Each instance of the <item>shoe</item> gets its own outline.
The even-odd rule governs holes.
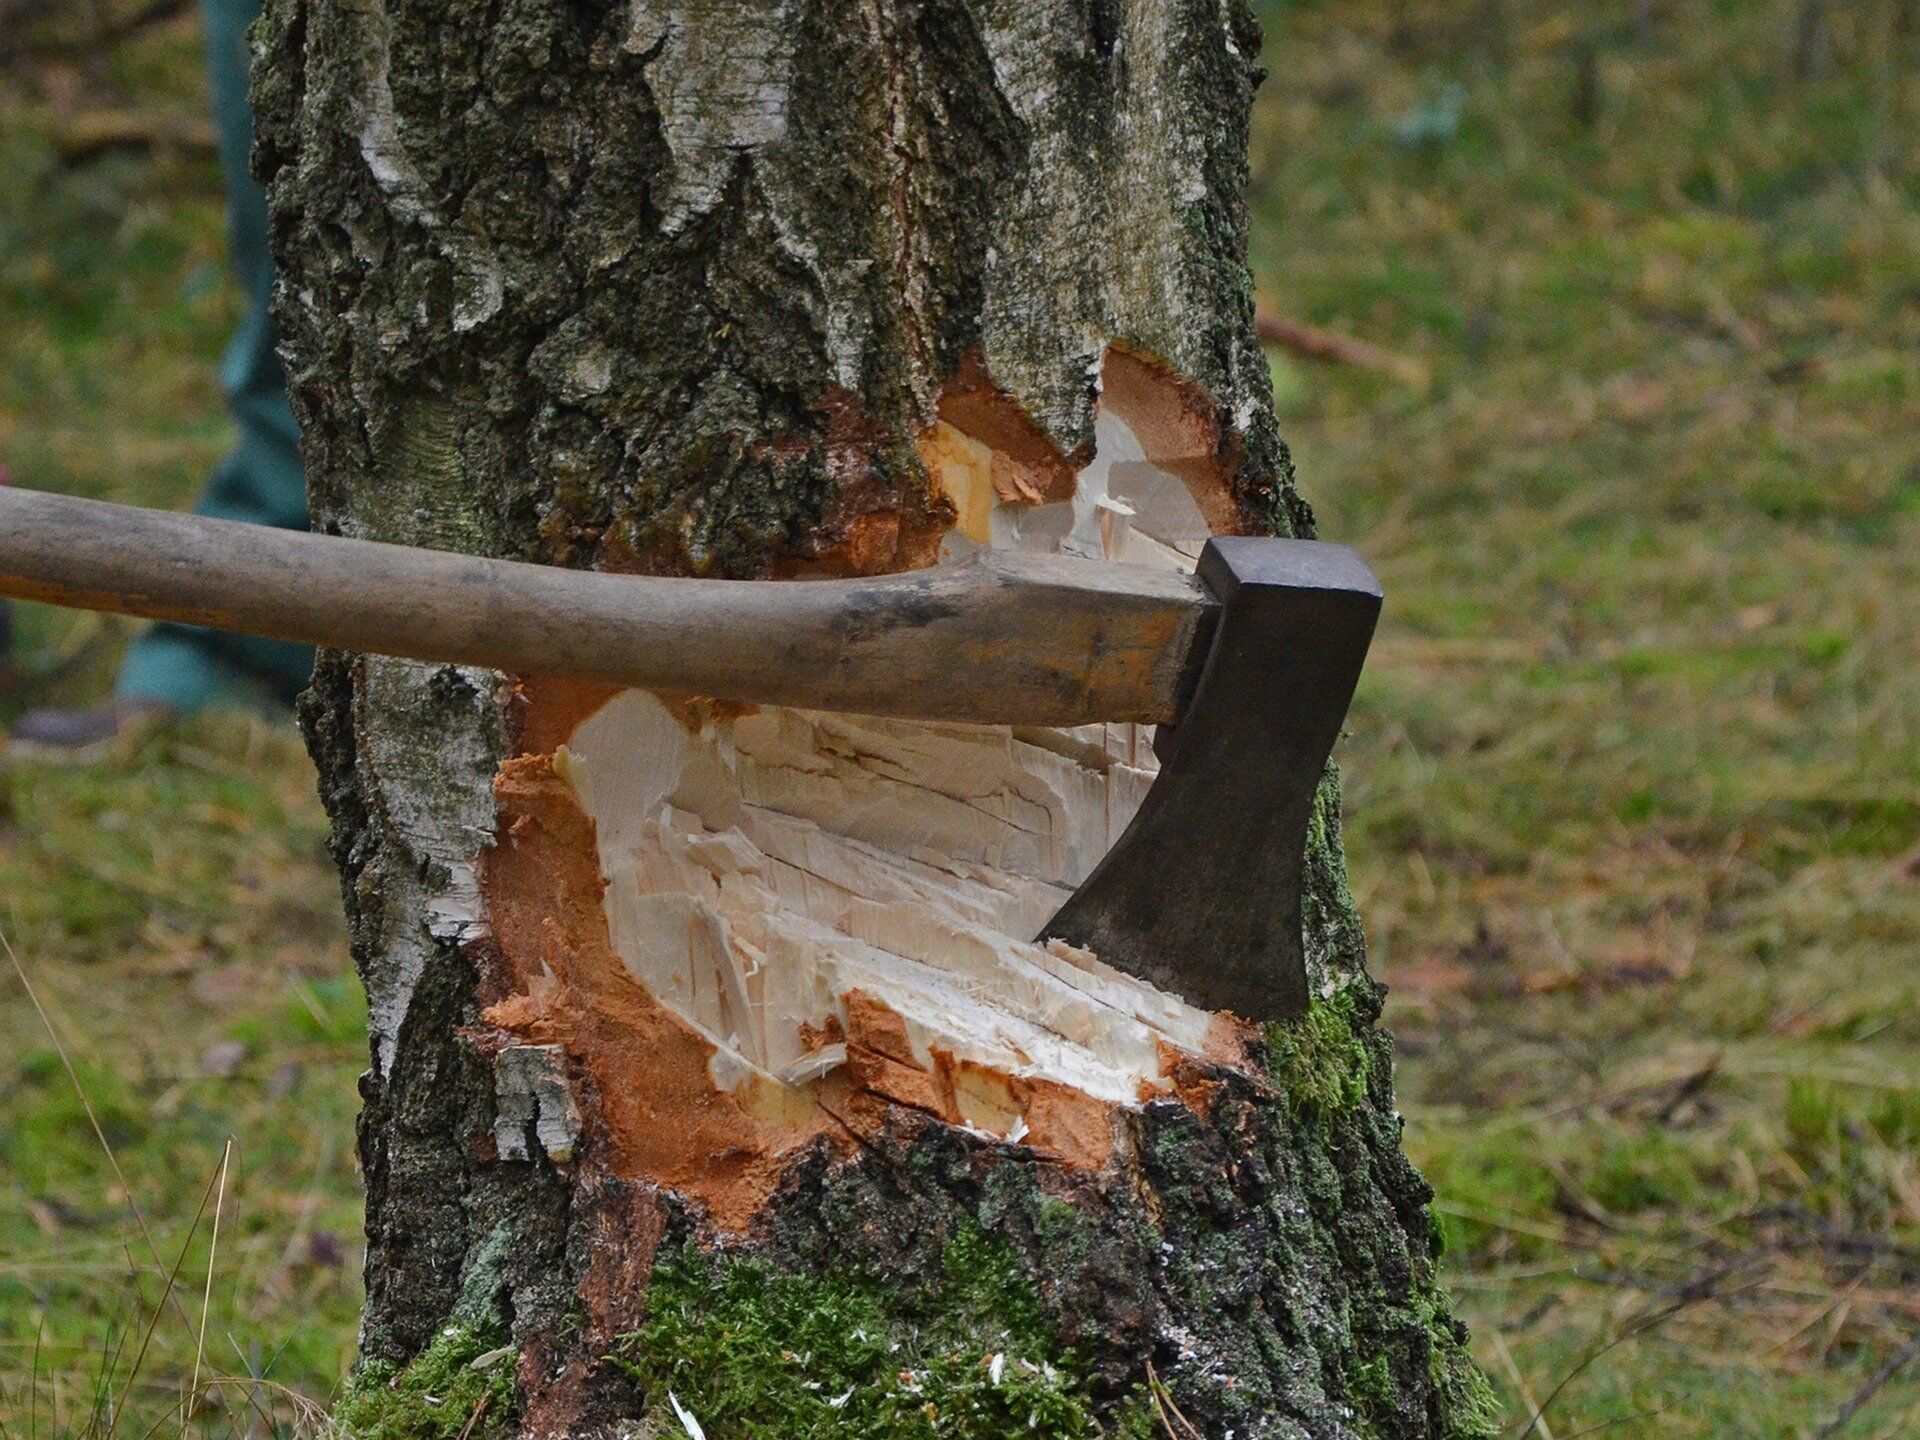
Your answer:
[[[13,749],[29,753],[38,752],[73,755],[111,741],[139,722],[173,714],[173,706],[145,697],[115,696],[95,706],[80,708],[45,707],[27,711],[14,722],[10,732]]]

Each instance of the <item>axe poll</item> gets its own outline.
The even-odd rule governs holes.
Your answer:
[[[921,720],[1048,727],[1115,721],[1154,724],[1161,769],[1127,831],[1037,938],[1060,939],[1201,1006],[1260,1021],[1299,1015],[1309,1002],[1301,929],[1302,865],[1315,795],[1356,686],[1382,602],[1378,582],[1355,551],[1322,541],[1222,536],[1208,542],[1194,576],[1075,557],[986,550],[956,564],[871,578],[753,581],[606,574],[291,531],[8,488],[0,489],[0,595],[352,650],[496,668],[517,675],[561,674],[676,694]]]

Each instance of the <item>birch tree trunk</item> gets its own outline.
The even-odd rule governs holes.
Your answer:
[[[370,1239],[361,1374],[342,1416],[366,1433],[459,1435],[1457,1437],[1490,1433],[1486,1392],[1436,1286],[1429,1189],[1402,1156],[1379,1000],[1344,883],[1332,777],[1312,836],[1306,930],[1316,1003],[1306,1020],[1264,1031],[1194,1009],[1031,934],[1110,843],[1150,776],[1144,738],[1118,726],[1055,734],[682,704],[476,670],[327,655],[306,706],[373,1030],[361,1132]],[[353,535],[617,571],[785,578],[901,570],[995,544],[1187,567],[1208,532],[1308,533],[1255,341],[1241,196],[1259,33],[1237,0],[270,0],[259,34],[257,162],[271,193],[284,339],[318,526]]]

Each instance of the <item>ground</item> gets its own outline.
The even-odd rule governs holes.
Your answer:
[[[1448,1279],[1507,1407],[1508,1432],[1627,1437],[1818,1435],[1920,1329],[1920,624],[1920,156],[1912,150],[1920,49],[1899,1],[1427,4],[1329,0],[1271,10],[1276,39],[1255,152],[1256,272],[1267,304],[1400,356],[1395,375],[1275,356],[1283,424],[1326,533],[1360,544],[1388,587],[1388,615],[1342,751],[1355,881],[1397,1035],[1409,1149],[1439,1189]],[[8,757],[0,774],[0,923],[51,1016],[57,1047],[0,953],[0,1422],[11,1435],[82,1432],[98,1403],[126,1401],[122,1436],[166,1424],[195,1368],[222,1381],[199,1425],[219,1434],[282,1428],[336,1392],[352,1349],[359,1255],[350,1123],[364,1048],[309,767],[286,725],[229,716],[183,724],[78,767]],[[183,506],[224,442],[211,364],[230,320],[212,158],[196,141],[198,34],[185,17],[90,60],[0,59],[0,459],[18,484]],[[28,610],[6,708],[86,692],[130,632],[113,621]],[[1893,1438],[1920,1425],[1920,1363],[1870,1396],[1835,1434]],[[222,1219],[207,1292],[211,1197],[168,1299],[162,1289],[210,1186]],[[120,1169],[108,1163],[61,1061],[67,1052]],[[158,140],[91,150],[106,115],[124,131]]]

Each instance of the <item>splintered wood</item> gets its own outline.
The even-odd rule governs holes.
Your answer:
[[[900,1016],[916,1062],[931,1070],[937,1054],[1005,1075],[1040,1074],[1107,1101],[1132,1104],[1161,1070],[1160,1040],[1191,1050],[1203,1043],[1209,1017],[1066,946],[1028,943],[1108,848],[1149,782],[1134,737],[1097,731],[1023,736],[992,727],[939,726],[790,711],[762,712],[688,728],[654,696],[626,691],[578,729],[557,765],[596,822],[611,942],[636,981],[715,1042],[714,1082],[730,1090],[751,1070],[801,1085],[847,1061],[845,997],[857,991]],[[953,1096],[961,1120],[1002,1137],[1022,1128],[1002,1089],[974,1086]]]
[[[996,1138],[1021,1141],[1073,1163],[1102,1163],[1111,1145],[1110,1113],[1171,1089],[1178,1061],[1228,1045],[1217,1018],[1064,944],[1031,940],[1119,838],[1154,777],[1150,730],[1125,724],[1049,730],[882,720],[842,714],[690,704],[626,690],[592,710],[552,751],[551,768],[593,824],[608,946],[629,979],[704,1042],[709,1084],[758,1118],[813,1107],[857,1132],[862,1100],[909,1105]],[[988,545],[1190,570],[1211,530],[1191,481],[1151,458],[1140,434],[1110,405],[1099,415],[1095,454],[1068,494],[1048,494],[981,441],[942,421],[926,436],[922,453],[959,514],[942,560]]]

